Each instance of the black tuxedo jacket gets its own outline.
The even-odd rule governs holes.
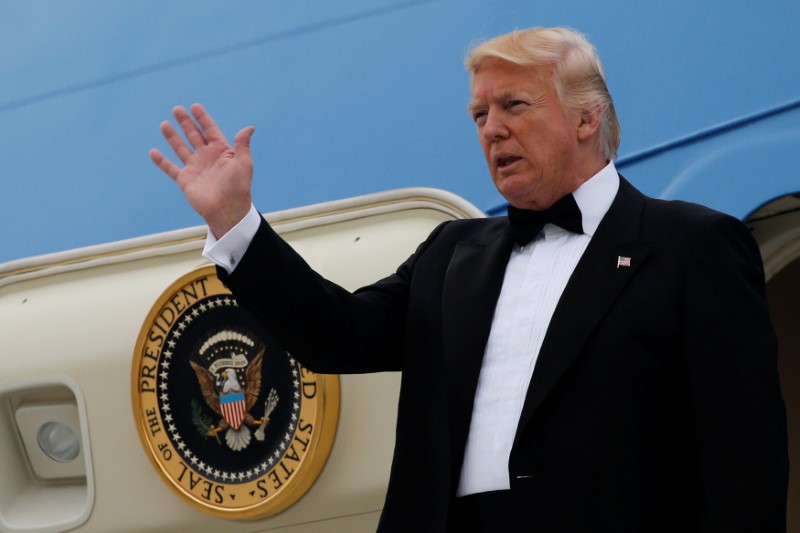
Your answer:
[[[528,391],[508,465],[512,496],[519,501],[519,517],[538,532],[784,532],[788,460],[785,417],[776,368],[776,344],[765,301],[763,272],[758,248],[746,228],[734,218],[695,205],[649,199],[622,179],[619,192],[568,282],[550,323]],[[395,452],[380,531],[444,531],[458,481],[481,363],[512,242],[507,218],[450,221],[440,226],[394,274],[352,294],[320,277],[264,223],[233,275],[219,274],[240,301],[309,368],[322,374],[402,370]],[[630,258],[630,267],[618,267],[619,256]]]

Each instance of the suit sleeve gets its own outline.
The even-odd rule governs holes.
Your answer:
[[[319,373],[355,373],[400,370],[404,359],[406,314],[409,288],[416,260],[428,247],[445,223],[439,226],[408,260],[403,263],[394,274],[352,293],[320,276],[263,221],[237,268],[230,275],[220,268],[216,269],[220,278],[232,292],[241,306],[253,313],[266,330],[309,369]]]
[[[785,409],[780,391],[777,367],[777,343],[769,318],[761,259],[756,243],[745,226],[731,217],[717,215],[707,231],[700,236],[696,250],[690,260],[685,293],[685,344],[694,412],[703,505],[703,532],[785,532],[788,475],[788,453]]]

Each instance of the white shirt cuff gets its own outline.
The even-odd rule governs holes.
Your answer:
[[[202,255],[207,259],[226,270],[228,274],[232,273],[240,261],[250,244],[261,223],[261,216],[251,203],[250,212],[230,230],[217,240],[211,231],[208,231],[206,241]]]

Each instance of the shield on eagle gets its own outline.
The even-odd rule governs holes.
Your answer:
[[[243,392],[233,392],[226,394],[221,394],[219,398],[221,411],[223,417],[234,430],[239,430],[243,423],[246,411],[246,406]]]

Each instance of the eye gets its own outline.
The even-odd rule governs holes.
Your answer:
[[[487,112],[484,110],[478,110],[472,113],[473,119],[476,125],[480,127],[486,123]]]
[[[524,108],[527,104],[527,102],[520,100],[511,100],[505,105],[506,109],[513,111],[520,110]]]

